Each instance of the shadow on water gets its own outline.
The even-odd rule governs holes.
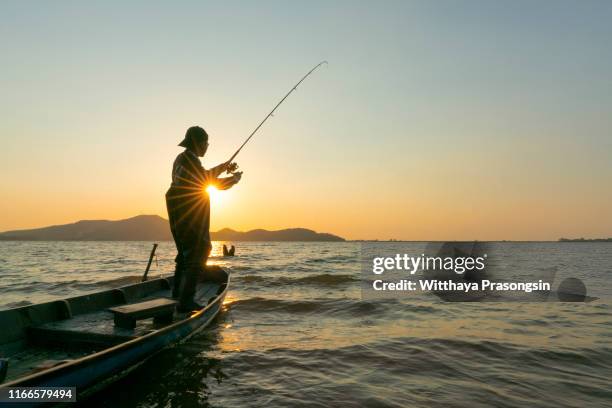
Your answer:
[[[221,337],[220,332],[226,319],[227,313],[221,313],[206,330],[183,343],[161,351],[124,377],[90,397],[79,402],[77,406],[82,407],[193,407],[211,407],[208,399],[211,394],[209,383],[221,384],[227,377],[224,373],[221,359],[208,356],[219,342]]]

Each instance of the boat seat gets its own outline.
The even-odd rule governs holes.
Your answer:
[[[173,300],[165,298],[159,298],[151,300],[114,307],[107,309],[114,314],[114,324],[119,327],[127,329],[132,329],[136,327],[136,321],[139,320],[153,317],[156,323],[168,323],[172,322],[175,308],[177,302]]]

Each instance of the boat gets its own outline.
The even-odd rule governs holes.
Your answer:
[[[181,314],[175,308],[176,301],[171,298],[174,277],[153,279],[117,288],[74,297],[0,311],[0,395],[3,388],[22,387],[75,387],[78,402],[90,396],[114,381],[124,376],[160,350],[187,340],[208,326],[221,310],[230,282],[229,273],[220,268],[208,267],[200,276],[194,299],[204,308]],[[27,406],[20,402],[19,407]]]

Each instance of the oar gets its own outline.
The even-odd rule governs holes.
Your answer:
[[[158,243],[154,243],[149,257],[147,266],[142,279],[142,282],[145,282],[147,280],[147,276],[152,263],[153,258],[155,254],[156,248],[158,247]]]

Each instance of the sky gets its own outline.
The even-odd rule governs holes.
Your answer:
[[[144,2],[55,2],[3,1],[0,5],[0,231],[74,222],[81,219],[121,219],[140,214],[166,215],[164,194],[170,184],[171,163],[181,150],[177,145],[190,125],[202,125],[210,135],[210,149],[203,161],[206,168],[224,162],[294,83],[320,60],[330,61],[298,88],[236,158],[245,175],[237,186],[212,197],[212,230],[228,227],[239,230],[302,227],[333,233],[352,239],[465,240],[555,240],[561,237],[612,237],[612,46],[612,2],[604,1],[475,1]]]

